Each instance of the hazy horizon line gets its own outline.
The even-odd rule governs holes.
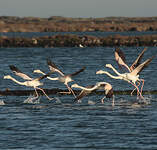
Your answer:
[[[25,18],[29,17],[36,18],[49,18],[54,17],[69,18],[153,18],[157,17],[157,15],[155,16],[108,16],[100,17],[102,16],[98,17],[81,17],[83,16],[77,17],[78,16],[74,17],[70,16],[58,15],[54,15],[47,17],[43,17],[35,16],[31,15],[33,16],[22,16],[18,15],[20,16],[12,15],[0,15],[0,17],[14,17]]]

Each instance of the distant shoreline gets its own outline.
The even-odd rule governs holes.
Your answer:
[[[53,16],[48,18],[30,17],[22,17],[0,16],[0,32],[37,32],[41,33],[42,32],[98,32],[96,31],[103,32],[128,32],[135,31],[141,32],[150,31],[157,31],[157,17],[131,17],[133,18],[125,17],[116,17],[94,18],[69,18],[57,16]],[[112,35],[105,37],[100,37],[87,35],[83,35],[65,34],[63,35],[46,36],[40,37],[25,38],[23,37],[14,37],[0,36],[0,47],[83,47],[106,46],[157,46],[157,34],[151,35],[129,36],[123,36],[118,34],[116,35]]]
[[[101,31],[111,31],[115,32],[136,31],[142,31],[140,32],[147,31],[157,31],[157,17],[114,17],[94,18],[72,18],[57,16],[53,16],[48,18],[30,17],[24,17],[0,16],[0,32],[80,32]]]

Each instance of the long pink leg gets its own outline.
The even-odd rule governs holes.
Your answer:
[[[105,96],[101,99],[101,103],[104,104],[104,99],[107,97]]]
[[[67,83],[67,86],[68,90],[72,93],[75,98],[77,98],[74,92],[68,85]]]
[[[131,97],[133,94],[133,92],[137,89],[135,88],[134,88],[131,93]],[[138,94],[138,93],[137,92],[137,94]]]
[[[136,86],[137,85],[132,83],[133,82],[128,82],[130,83],[134,86],[135,86],[136,90],[137,88],[138,95],[136,96],[140,95],[140,96],[143,100],[144,98],[139,90],[140,89]]]
[[[71,94],[71,92],[72,94],[71,89],[68,85],[69,84],[64,84],[67,86],[68,90],[68,92],[58,92],[60,93]]]
[[[68,85],[69,84],[65,84],[67,87],[69,91],[70,92],[58,92],[60,93],[64,93],[71,94],[72,93],[75,98],[77,98],[74,92]]]
[[[35,87],[34,90],[35,88],[36,97],[34,98],[38,98],[39,96],[38,92],[37,91]]]
[[[137,89],[137,93],[139,93],[139,88],[135,85],[137,84],[134,84],[131,82],[128,83],[132,84],[135,88],[133,91],[136,89]],[[132,92],[131,91],[131,93],[132,93]]]
[[[50,100],[54,99],[55,98],[50,98],[45,92],[42,88],[36,88],[42,91],[46,97]]]
[[[137,97],[139,95],[141,99],[144,99],[144,96],[143,98],[141,91],[140,93],[138,86],[137,88],[136,84],[131,84],[133,85],[138,89],[138,93]]]
[[[144,79],[139,79],[143,82],[141,88],[141,92],[142,94],[144,83]]]
[[[143,82],[141,86],[140,96],[143,100],[144,98],[142,95],[143,88],[144,84],[144,79],[141,79],[139,80]]]
[[[116,106],[115,105],[114,96],[113,94],[112,101],[112,107]],[[107,97],[105,96],[101,99],[101,103],[104,104],[104,99]]]
[[[141,83],[142,82],[138,82],[137,88],[138,86],[139,87]],[[134,88],[134,89],[131,93],[131,97],[132,95],[136,88]],[[137,94],[139,95],[138,91]],[[139,89],[140,88],[138,88],[138,89]]]

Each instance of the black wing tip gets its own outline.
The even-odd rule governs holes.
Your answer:
[[[13,65],[9,65],[9,68],[13,71],[19,70],[16,68],[18,67],[16,67]]]
[[[155,55],[154,55],[148,59],[148,61],[149,59],[148,64],[156,57],[157,57],[157,54]],[[146,63],[146,65],[147,65],[147,64]]]
[[[81,70],[84,71],[86,68],[84,65]]]
[[[57,68],[56,64],[55,63],[50,60],[52,59],[47,59],[47,63],[48,65],[53,67],[56,68]]]
[[[51,61],[48,57],[47,59],[47,64],[50,65],[53,63]]]
[[[115,47],[115,51],[117,51],[121,49],[119,47]]]
[[[84,71],[86,68],[87,67],[82,67],[80,70],[74,73],[75,75],[80,73]]]
[[[115,52],[119,53],[123,53],[123,51],[118,47],[116,47],[115,50]]]
[[[9,65],[10,68],[14,68],[16,66],[12,65]]]

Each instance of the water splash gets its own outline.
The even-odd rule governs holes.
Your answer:
[[[152,96],[153,95],[146,95],[148,96],[144,96],[144,99],[140,99],[138,100],[139,104],[143,104],[147,105],[151,104]]]
[[[58,97],[54,97],[54,99],[55,99],[57,104],[61,104],[62,103],[60,99]]]
[[[6,105],[5,104],[3,100],[0,100],[0,106]]]
[[[97,103],[91,100],[88,100],[88,104],[91,105],[95,105]]]
[[[31,95],[25,100],[24,101],[23,103],[34,104],[39,104],[40,102],[40,98],[41,97],[37,98]]]

